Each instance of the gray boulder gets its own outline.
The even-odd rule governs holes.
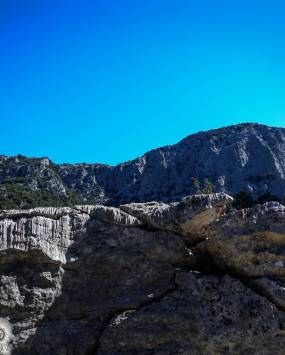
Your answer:
[[[39,208],[28,210],[10,210],[0,212],[0,354],[26,355],[153,354],[241,354],[249,353],[270,355],[284,353],[285,340],[284,295],[284,207],[276,203],[271,203],[246,210],[234,210],[231,206],[231,197],[222,193],[212,195],[190,196],[179,202],[164,204],[155,202],[125,205],[118,208],[99,205],[77,206],[73,208]]]

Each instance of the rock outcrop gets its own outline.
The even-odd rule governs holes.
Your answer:
[[[44,355],[99,354],[103,355],[136,354],[283,354],[285,343],[285,253],[285,207],[277,203],[269,203],[245,210],[236,210],[231,207],[231,196],[222,193],[211,195],[199,195],[186,197],[179,202],[169,203],[133,203],[115,208],[101,205],[84,205],[71,208],[39,208],[28,210],[9,210],[0,212],[0,354],[33,355]]]
[[[268,191],[281,197],[285,193],[285,129],[269,127],[257,124],[242,124],[190,135],[176,144],[155,149],[134,160],[113,167],[104,165],[88,164],[62,165],[58,166],[57,171],[62,180],[68,187],[80,192],[86,198],[95,202],[103,202],[113,205],[133,202],[160,201],[165,202],[176,201],[194,192],[193,177],[198,179],[202,183],[205,178],[209,179],[215,187],[216,191],[232,194],[242,190],[250,191],[255,196]]]
[[[193,184],[193,177],[200,181],[202,191],[204,179],[209,179],[214,186],[216,192],[224,192],[232,195],[237,192],[243,190],[249,191],[256,197],[265,192],[269,192],[283,198],[285,191],[285,129],[272,127],[256,124],[241,124],[191,135],[176,144],[152,150],[137,159],[114,166],[99,164],[54,164],[48,158],[30,159],[22,156],[10,157],[0,156],[0,197],[5,196],[10,192],[8,182],[27,187],[33,191],[47,190],[51,195],[49,200],[56,206],[62,206],[75,198],[83,200],[77,203],[97,203],[114,206],[134,202],[146,202],[151,201],[170,202],[177,201],[186,196],[197,192],[197,185]],[[18,208],[26,206],[36,206],[40,204],[30,205],[25,192],[21,199],[18,193],[15,203]],[[2,205],[6,206],[10,202],[5,199]],[[46,206],[46,199],[40,199]],[[76,194],[72,198],[71,193]]]

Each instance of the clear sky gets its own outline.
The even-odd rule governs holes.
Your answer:
[[[256,122],[285,127],[285,0],[44,0],[0,0],[0,113],[1,127],[0,154],[14,155],[19,153],[30,156],[48,156],[56,162],[95,162],[113,164],[134,158],[155,147],[174,143],[193,132],[243,122]]]

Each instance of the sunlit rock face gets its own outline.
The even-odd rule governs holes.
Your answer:
[[[285,296],[284,292],[285,280],[284,263],[285,207],[277,203],[269,203],[245,210],[232,209],[230,195],[221,194],[188,196],[175,203],[133,203],[115,208],[101,205],[84,205],[73,208],[39,208],[28,210],[10,210],[0,212],[0,353],[21,355],[118,354],[264,354],[283,354],[285,343]]]
[[[268,191],[279,196],[283,195],[285,188],[285,128],[275,128],[257,124],[240,124],[190,135],[175,145],[171,145],[152,150],[141,157],[114,167],[110,166],[93,164],[61,165],[57,167],[57,172],[66,186],[73,188],[84,196],[96,202],[104,201],[106,203],[115,205],[133,202],[160,201],[165,202],[178,201],[183,197],[195,192],[192,179],[196,177],[201,182],[207,177],[213,184],[217,192],[224,192],[232,195],[241,190],[251,191],[256,196],[264,192]]]
[[[200,180],[202,192],[204,178],[209,179],[214,186],[216,192],[223,192],[231,195],[244,189],[250,192],[256,197],[262,193],[269,191],[282,198],[285,190],[285,128],[275,128],[257,124],[240,124],[190,135],[176,144],[167,146],[152,150],[138,158],[115,166],[99,164],[55,164],[46,158],[27,158],[22,156],[10,157],[0,156],[0,187],[2,194],[10,188],[6,181],[12,181],[18,184],[18,188],[25,186],[34,191],[44,190],[49,192],[56,206],[61,206],[63,201],[71,201],[71,192],[76,193],[81,203],[99,204],[117,206],[124,204],[155,201],[164,202],[178,202],[184,197],[198,192],[193,183],[193,178]],[[18,208],[26,207],[24,194],[23,201],[15,202]]]

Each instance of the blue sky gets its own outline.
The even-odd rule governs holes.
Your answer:
[[[0,154],[14,155],[19,153],[30,156],[48,156],[56,162],[95,162],[113,164],[131,159],[155,147],[174,143],[193,132],[243,122],[258,122],[276,126],[285,126],[285,23],[284,19],[285,1],[241,0],[60,0],[0,0],[0,109],[1,131]]]

